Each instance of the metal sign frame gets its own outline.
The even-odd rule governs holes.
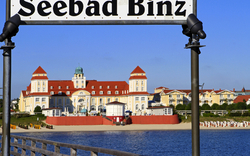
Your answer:
[[[168,20],[170,19],[164,20],[104,20],[91,20],[62,20],[58,19],[60,20],[32,20],[22,21],[21,25],[182,25],[186,24],[186,19],[184,20]],[[11,15],[11,6],[14,5],[10,2],[14,0],[5,0],[9,3],[6,3],[6,9],[8,13],[9,14],[7,18],[9,18]],[[192,0],[193,2],[192,7],[193,5],[192,12],[192,13],[196,15],[197,13],[197,0]],[[189,0],[182,0],[185,1],[191,1]],[[178,0],[176,0],[177,3]],[[188,16],[187,14],[186,17]],[[145,1],[147,0],[143,0]]]

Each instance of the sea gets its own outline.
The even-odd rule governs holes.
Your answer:
[[[167,130],[165,131],[111,131],[89,132],[56,132],[22,133],[16,133],[12,135],[17,135],[49,140],[59,142],[82,145],[106,148],[129,152],[139,154],[145,156],[192,156],[192,130]],[[250,130],[200,130],[200,156],[250,156]],[[79,151],[78,155],[82,156],[86,155],[90,155],[90,153],[83,151]],[[65,154],[69,154],[69,150],[61,148],[61,152]],[[53,151],[53,146],[48,146],[48,150]],[[98,156],[106,156],[106,154],[98,154]],[[30,155],[29,151],[27,151],[27,155]]]

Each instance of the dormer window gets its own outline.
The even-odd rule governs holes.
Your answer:
[[[69,86],[66,86],[66,89],[69,89]]]
[[[103,94],[103,91],[100,91],[100,94]]]
[[[119,91],[115,91],[115,94],[119,94]]]
[[[94,86],[90,87],[93,89],[94,89]]]
[[[62,92],[60,91],[59,90],[58,95],[62,95]]]
[[[53,86],[51,86],[50,89],[53,89]]]
[[[52,95],[54,95],[54,92],[52,91],[49,93]]]
[[[107,89],[111,88],[109,87],[111,86],[107,86]]]
[[[111,94],[111,91],[108,91],[107,94]]]
[[[58,89],[61,89],[61,86],[58,86]]]
[[[70,91],[67,91],[66,94],[69,95],[70,93]]]
[[[95,91],[92,91],[93,96],[95,93]]]
[[[102,86],[99,86],[100,89],[102,89]]]
[[[119,87],[115,86],[115,90],[116,89]]]

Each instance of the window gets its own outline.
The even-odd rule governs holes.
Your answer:
[[[94,89],[94,86],[90,87],[93,89]]]
[[[96,103],[95,102],[95,99],[93,97],[92,99],[92,104]]]
[[[45,87],[43,87],[43,92],[45,92]]]
[[[100,94],[103,94],[103,91],[100,91]]]
[[[115,98],[115,101],[119,101],[118,98]]]
[[[107,89],[111,88],[109,87],[111,86],[107,86]]]
[[[50,104],[54,104],[54,99],[50,99]]]
[[[141,109],[144,110],[144,104],[142,104]]]
[[[100,104],[104,103],[103,102],[103,99],[101,97],[100,99]]]
[[[135,97],[135,101],[139,101],[139,97]]]
[[[42,109],[45,109],[45,105],[42,105]]]
[[[50,89],[53,89],[53,86],[51,86]]]
[[[69,86],[66,86],[66,89],[69,89]]]
[[[223,95],[221,93],[220,98],[223,98]]]
[[[38,81],[38,85],[40,85],[40,81]]]
[[[40,92],[40,87],[38,87],[38,92]]]
[[[138,104],[136,104],[136,110],[138,110]]]
[[[61,89],[61,86],[58,86],[58,89]]]
[[[141,87],[141,90],[144,91],[144,87]]]
[[[172,95],[170,93],[169,97],[172,98]]]
[[[95,91],[92,91],[93,96],[95,93]]]
[[[83,84],[81,87],[82,88],[84,88]]]
[[[78,83],[78,81],[75,82]]]
[[[78,88],[78,86],[75,87]]]
[[[83,95],[83,92],[78,93],[82,95]]]
[[[143,85],[143,81],[141,81],[141,85]]]
[[[136,81],[136,85],[138,85],[138,81]]]
[[[58,99],[58,104],[62,104],[62,99]]]
[[[35,102],[39,102],[39,98],[34,99],[37,101]]]
[[[119,91],[115,91],[115,94],[119,94]]]
[[[54,92],[52,91],[49,93],[52,95],[54,95]]]
[[[145,97],[141,97],[141,101],[145,101]]]
[[[84,81],[81,82],[84,83]]]
[[[69,95],[70,93],[70,91],[67,91],[66,94]]]
[[[108,91],[107,94],[111,94],[111,91]]]
[[[43,80],[43,85],[44,87],[45,83]]]
[[[62,95],[62,92],[60,91],[57,93],[60,95]]]
[[[84,99],[79,99],[78,102],[84,102]]]
[[[44,98],[42,98],[42,102],[45,102],[46,99]]]
[[[138,87],[136,87],[136,91],[138,91]]]
[[[110,98],[109,99],[108,97],[107,102],[110,103]]]
[[[119,87],[115,86],[115,90],[116,89]]]
[[[99,86],[99,89],[102,89],[102,86]]]
[[[230,94],[228,94],[227,97],[230,98]]]
[[[177,98],[180,98],[180,95],[177,95]]]

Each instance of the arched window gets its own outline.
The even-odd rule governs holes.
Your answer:
[[[79,99],[78,102],[84,102],[84,99]]]
[[[144,104],[142,104],[141,109],[144,110]]]
[[[138,104],[136,104],[136,110],[138,110]]]
[[[91,109],[90,107],[91,110],[95,110],[95,105],[91,105]]]

